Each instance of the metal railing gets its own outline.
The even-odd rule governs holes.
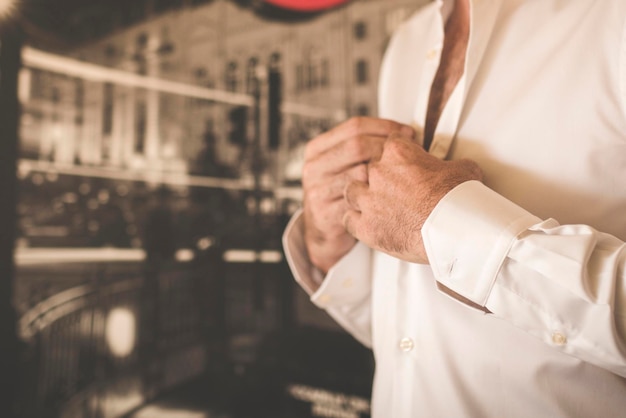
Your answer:
[[[166,262],[156,266],[133,262],[112,263],[85,263],[82,275],[82,284],[58,291],[35,304],[21,316],[18,327],[23,343],[23,369],[18,406],[19,416],[40,418],[51,417],[119,417],[149,401],[163,391],[204,372],[208,353],[206,326],[211,317],[205,306],[201,306],[206,278],[200,280],[189,263]],[[18,270],[18,281],[37,282],[38,270],[32,266],[21,266]],[[46,269],[61,273],[67,269],[67,264],[47,264]]]

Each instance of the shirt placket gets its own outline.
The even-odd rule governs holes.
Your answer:
[[[499,11],[502,4],[501,0],[494,0],[487,2],[483,0],[470,0],[470,30],[468,43],[465,56],[464,72],[444,108],[437,125],[429,152],[436,157],[443,159],[448,157],[451,147],[457,135],[466,105],[467,94],[480,68],[485,51],[496,22]],[[476,23],[479,18],[481,23]]]
[[[431,87],[440,63],[443,47],[444,35],[444,26],[443,17],[441,11],[442,2],[437,2],[432,5],[432,11],[435,15],[432,20],[434,22],[428,34],[429,39],[428,43],[429,47],[424,58],[424,64],[422,68],[421,75],[419,82],[418,93],[414,109],[413,120],[412,125],[416,132],[416,140],[423,146],[424,131],[429,101]]]
[[[437,15],[434,20],[436,23],[431,31],[431,46],[426,54],[424,67],[420,81],[419,94],[415,108],[414,119],[414,126],[419,142],[423,145],[423,134],[429,103],[430,93],[435,76],[441,61],[445,34],[444,27],[444,17],[442,13],[443,2],[437,2],[438,7],[436,11]],[[443,159],[447,156],[457,131],[459,122],[463,107],[466,87],[468,52],[470,50],[472,25],[470,25],[470,39],[467,46],[464,72],[447,101],[438,121],[431,146],[429,152],[436,157]],[[472,14],[472,8],[470,4],[470,21]]]

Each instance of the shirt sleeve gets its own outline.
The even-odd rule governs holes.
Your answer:
[[[622,110],[626,116],[626,20],[622,27],[622,38],[620,43],[619,60],[619,78],[621,98]]]
[[[292,218],[287,227],[283,236],[283,245],[288,263],[295,279],[309,295],[312,302],[317,306],[326,310],[331,317],[365,346],[372,347],[371,327],[371,250],[365,245],[359,242],[341,259],[331,268],[325,277],[310,263],[304,242],[302,212],[298,211]]]
[[[428,218],[422,231],[424,242],[434,275],[438,282],[472,302],[485,307],[493,314],[522,329],[557,349],[626,377],[626,275],[626,244],[612,235],[598,231],[588,225],[561,225],[554,219],[541,220],[477,181],[471,181],[460,185],[445,196]]]

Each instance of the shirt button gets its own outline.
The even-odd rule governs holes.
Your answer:
[[[430,49],[427,53],[427,59],[433,61],[431,60],[435,60],[438,56],[439,55],[439,51],[436,49]]]
[[[319,297],[319,303],[323,304],[325,305],[329,303],[331,299],[331,296],[326,294],[324,294]]]
[[[353,279],[351,278],[347,278],[349,279],[344,280],[342,284],[342,285],[344,288],[348,288],[352,287],[353,283]]]
[[[399,347],[402,351],[407,352],[411,351],[414,347],[414,343],[412,339],[410,338],[402,338],[399,343]]]
[[[557,345],[561,346],[566,344],[567,343],[567,339],[566,336],[558,332],[556,332],[552,334],[552,342],[556,345]]]

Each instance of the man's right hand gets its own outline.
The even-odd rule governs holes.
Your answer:
[[[414,136],[414,131],[410,126],[383,119],[359,117],[353,118],[318,136],[309,142],[306,147],[302,180],[304,195],[304,209],[305,241],[310,260],[315,266],[325,273],[355,245],[356,241],[346,230],[343,224],[343,217],[349,208],[344,198],[344,189],[347,183],[354,180],[364,182],[368,181],[366,164],[370,161],[379,159],[382,152],[384,142],[391,133],[399,131],[405,135]]]

